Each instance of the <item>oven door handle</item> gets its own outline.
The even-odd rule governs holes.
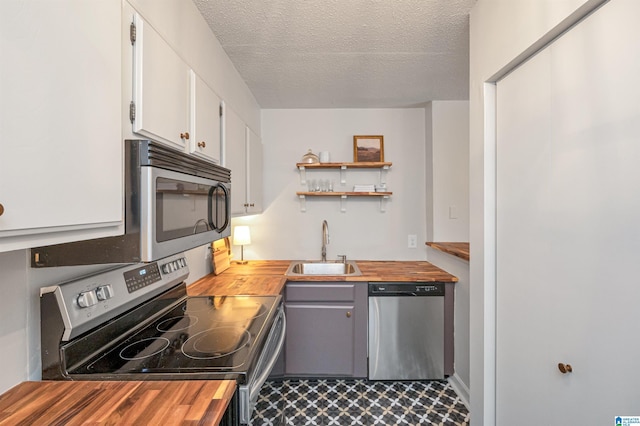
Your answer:
[[[278,319],[282,319],[282,331],[278,342],[277,347],[272,356],[266,368],[265,368],[252,387],[250,393],[250,401],[254,401],[262,386],[266,381],[275,364],[277,361],[284,344],[286,333],[286,316],[283,309],[280,313]]]

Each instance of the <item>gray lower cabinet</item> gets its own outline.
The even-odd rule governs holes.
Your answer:
[[[290,282],[286,284],[285,297],[285,306],[287,318],[287,330],[285,346],[285,376],[296,376],[367,377],[367,283],[327,282]]]

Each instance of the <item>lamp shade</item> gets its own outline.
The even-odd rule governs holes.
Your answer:
[[[235,226],[234,228],[233,245],[246,245],[251,244],[250,230],[248,226]]]

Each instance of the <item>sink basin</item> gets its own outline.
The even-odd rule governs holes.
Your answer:
[[[317,276],[321,275],[340,276],[358,276],[362,274],[355,262],[349,260],[347,263],[339,262],[329,262],[297,261],[293,261],[289,267],[285,275],[292,276]]]

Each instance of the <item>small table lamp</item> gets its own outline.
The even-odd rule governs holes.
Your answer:
[[[248,226],[235,226],[234,228],[233,245],[241,245],[241,260],[236,263],[245,264],[248,262],[244,260],[243,250],[243,246],[246,245],[251,244],[250,230]]]

